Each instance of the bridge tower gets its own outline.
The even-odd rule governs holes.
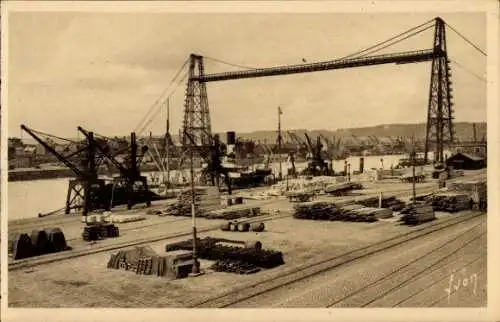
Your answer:
[[[198,79],[204,75],[204,64],[202,56],[191,54],[189,61],[189,70],[184,110],[183,131],[181,134],[181,140],[183,148],[189,146],[194,142],[197,148],[206,148],[211,145],[212,141],[211,125],[207,95],[206,84]],[[192,140],[187,137],[188,134]]]
[[[432,61],[428,108],[425,150],[425,161],[428,161],[428,153],[433,147],[435,152],[435,161],[440,162],[444,162],[444,147],[450,145],[454,141],[452,89],[450,62],[447,55],[445,27],[445,23],[440,17],[436,18],[435,26],[433,47],[434,57]]]

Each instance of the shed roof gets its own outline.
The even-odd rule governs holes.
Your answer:
[[[467,153],[459,152],[454,155],[450,157],[450,159],[455,157],[459,155],[461,155],[473,161],[481,161],[486,160],[483,157],[475,156]]]

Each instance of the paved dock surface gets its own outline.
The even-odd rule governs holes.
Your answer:
[[[233,305],[230,307],[282,307],[286,308],[303,307],[314,307],[318,308],[331,307],[461,307],[477,307],[486,306],[486,287],[487,283],[486,266],[486,215],[475,219],[420,238],[318,275],[300,281]]]

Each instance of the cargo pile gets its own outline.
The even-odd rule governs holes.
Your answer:
[[[393,196],[385,198],[382,198],[382,208],[388,208],[392,210],[393,211],[400,211],[407,205],[402,201]],[[375,208],[379,206],[379,198],[377,197],[373,197],[361,200],[357,200],[356,203],[360,204],[367,207]]]
[[[393,216],[393,212],[389,209],[368,207],[358,204],[346,204],[342,205],[329,202],[309,202],[295,205],[293,217],[297,219],[325,220],[334,221],[370,222],[374,222],[380,219],[389,218]]]
[[[191,189],[186,189],[180,191],[174,204],[168,205],[162,215],[183,216],[191,216],[191,207],[193,194]],[[206,190],[199,188],[194,188],[194,197],[195,205],[200,204],[203,195]],[[196,216],[202,216],[204,213],[204,209],[200,207],[196,207]]]
[[[113,224],[107,223],[98,223],[94,224],[85,226],[82,233],[82,237],[84,241],[94,241],[107,238],[114,238],[119,237],[119,228]]]
[[[229,261],[239,263],[239,265],[252,265],[259,268],[272,268],[284,264],[283,256],[281,252],[273,250],[266,250],[262,249],[262,244],[259,242],[244,243],[245,247],[231,246],[223,243],[243,243],[229,240],[206,237],[203,239],[197,239],[197,254],[199,258],[208,260],[221,261]],[[191,250],[193,241],[187,240],[179,243],[167,244],[165,248],[167,252],[178,250]],[[229,272],[234,271],[234,267],[230,269],[231,265],[226,266]],[[218,269],[222,269],[225,265],[218,265]]]
[[[232,220],[242,218],[248,218],[262,215],[260,207],[252,207],[244,205],[239,206],[234,206],[229,208],[221,209],[203,213],[200,217],[204,217],[207,219],[217,219]]]
[[[240,274],[251,274],[259,272],[262,269],[255,265],[238,260],[232,260],[227,259],[223,260],[219,260],[214,263],[211,267],[214,271],[219,272],[226,272]]]
[[[192,253],[188,252],[181,252],[180,254],[158,255],[151,247],[148,246],[144,247],[138,247],[128,250],[120,251],[117,253],[112,254],[107,264],[107,268],[117,269],[121,269],[135,272],[136,274],[145,275],[151,275],[174,278],[183,278],[188,276],[189,272],[191,272],[193,264]]]
[[[64,233],[58,228],[50,228],[43,230],[33,230],[30,236],[25,233],[19,234],[13,239],[10,245],[10,249],[13,259],[17,260],[37,256],[53,253],[69,250],[72,248],[67,245]]]
[[[418,204],[408,206],[402,213],[401,221],[408,225],[417,225],[426,222],[434,220],[436,217],[432,205],[425,203],[416,203]]]
[[[329,185],[324,189],[325,193],[336,196],[346,195],[349,192],[353,190],[358,190],[364,188],[361,184],[353,182],[344,182],[346,183],[335,184]]]
[[[472,209],[472,200],[468,194],[456,192],[441,192],[429,196],[427,200],[432,206],[435,211],[441,211],[453,213],[465,210]]]
[[[486,178],[482,180],[468,181],[459,181],[453,182],[448,185],[448,190],[450,191],[467,193],[476,205],[482,210],[487,210],[487,183]]]

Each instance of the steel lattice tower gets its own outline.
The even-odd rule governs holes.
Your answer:
[[[444,162],[444,146],[452,143],[454,139],[453,116],[452,91],[450,78],[451,76],[449,61],[448,59],[446,45],[445,22],[440,18],[436,18],[433,48],[434,56],[432,62],[428,109],[425,152],[425,160],[428,161],[428,153],[432,146],[435,150],[435,161],[440,162]]]
[[[185,135],[187,134],[192,138],[197,148],[205,148],[211,145],[212,141],[211,130],[211,126],[206,86],[205,82],[200,82],[198,78],[204,76],[204,68],[203,57],[191,53],[189,63],[189,71],[184,111],[183,130],[181,140],[183,147],[186,147],[192,145],[191,140]]]

